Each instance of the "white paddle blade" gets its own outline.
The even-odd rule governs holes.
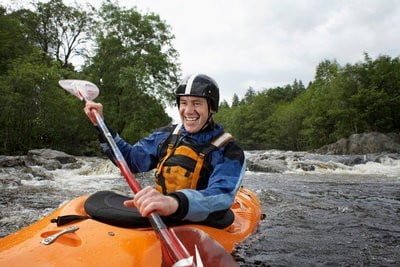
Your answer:
[[[67,80],[61,80],[59,81],[59,85],[64,89],[77,97],[81,100],[85,99],[86,100],[92,100],[96,98],[99,94],[99,90],[97,86],[91,82],[83,80],[65,79]]]

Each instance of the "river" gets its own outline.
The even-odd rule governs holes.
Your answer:
[[[256,192],[261,201],[266,218],[261,222],[258,231],[238,246],[233,253],[240,266],[400,266],[400,154],[388,154],[345,156],[323,155],[304,152],[277,151],[272,150],[246,152],[249,168],[242,184]],[[39,219],[72,198],[106,189],[129,194],[128,188],[115,167],[104,159],[97,158],[79,157],[80,168],[72,169],[65,168],[47,172],[43,177],[27,174],[17,168],[0,168],[1,196],[0,194],[0,237],[5,236]],[[142,184],[147,185],[154,182],[144,173],[138,177]],[[263,171],[257,171],[260,167],[264,167]]]

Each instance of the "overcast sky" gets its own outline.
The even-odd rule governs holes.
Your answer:
[[[120,6],[129,7],[136,6],[139,11],[156,13],[171,27],[171,31],[176,37],[174,44],[180,55],[179,59],[183,75],[199,72],[208,74],[218,82],[221,90],[221,98],[231,102],[234,92],[241,98],[250,86],[256,90],[294,83],[295,79],[303,81],[304,85],[314,79],[315,69],[318,63],[325,59],[336,59],[340,65],[353,64],[363,60],[363,53],[367,52],[373,59],[380,55],[400,56],[400,1],[396,0],[248,0],[203,0],[199,1],[185,0],[119,0]],[[100,1],[90,1],[91,5],[98,7]],[[24,0],[1,1],[6,3],[13,2],[20,3]],[[63,0],[67,4],[71,4],[74,0]],[[86,2],[82,0],[78,3]]]

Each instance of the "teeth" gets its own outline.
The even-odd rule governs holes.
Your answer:
[[[198,118],[197,117],[193,118],[185,117],[186,120],[191,121],[196,121]]]

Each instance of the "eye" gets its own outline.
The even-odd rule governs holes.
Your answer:
[[[203,102],[199,101],[196,101],[192,104],[195,104],[193,105],[198,107],[203,105]]]

